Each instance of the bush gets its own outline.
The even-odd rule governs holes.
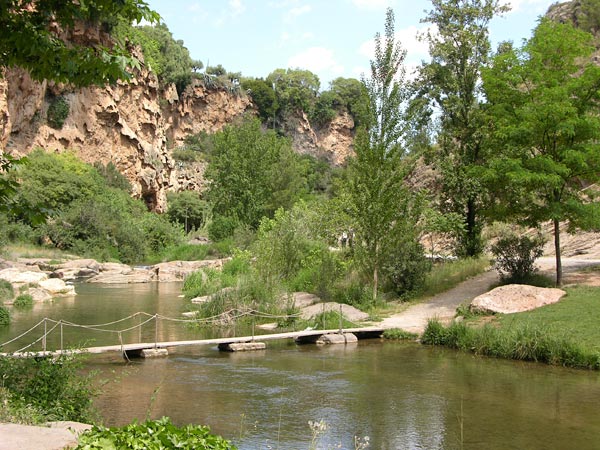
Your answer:
[[[4,306],[0,306],[0,326],[5,326],[9,324],[10,322],[10,314],[8,309]]]
[[[188,191],[184,191],[179,193],[168,193],[168,209],[167,213],[170,220],[183,226],[186,234],[193,230],[201,229],[206,223],[210,213],[208,203],[201,199],[198,192]]]
[[[416,340],[418,337],[418,335],[398,328],[390,329],[385,330],[382,336],[386,339],[391,340]]]
[[[193,150],[185,147],[180,147],[172,150],[171,154],[172,158],[176,161],[187,162],[195,162],[199,160],[200,154]]]
[[[218,215],[219,216],[214,217],[212,221],[208,227],[209,238],[214,241],[219,241],[233,236],[235,230],[238,225],[238,221],[235,218]]]
[[[500,274],[502,279],[509,280],[514,283],[521,283],[531,276],[537,270],[534,265],[536,259],[543,255],[543,247],[545,243],[545,239],[539,234],[533,237],[512,235],[500,238],[492,247],[491,250],[496,260],[496,268]]]
[[[424,249],[418,240],[407,240],[403,242],[400,242],[396,248],[392,250],[382,268],[382,274],[385,278],[389,288],[393,289],[394,292],[400,296],[405,296],[423,288],[426,275],[431,268],[431,264],[424,255]]]
[[[0,280],[0,304],[5,301],[10,300],[14,297],[14,291],[13,287],[11,283],[5,280]]]
[[[47,121],[49,125],[53,128],[58,129],[62,129],[63,125],[69,114],[70,110],[70,106],[66,99],[62,96],[58,96],[51,99],[47,112]]]
[[[96,426],[79,436],[79,445],[75,449],[86,450],[111,448],[118,449],[139,449],[156,450],[168,448],[180,448],[204,450],[233,450],[237,449],[228,441],[219,436],[211,434],[208,427],[196,425],[189,425],[182,427],[177,427],[171,423],[170,418],[164,417],[157,420],[149,420],[140,424],[134,423],[121,427],[104,428]]]
[[[206,269],[197,271],[190,274],[185,278],[182,291],[186,299],[190,299],[215,293],[221,288],[221,281],[220,272],[214,269]]]
[[[54,358],[16,358],[4,357],[0,358],[0,369],[3,385],[11,394],[11,402],[15,405],[34,407],[46,420],[61,420],[87,422],[94,420],[96,415],[92,405],[92,400],[96,392],[91,381],[93,374],[81,375],[82,363],[82,357],[73,355],[61,355]]]
[[[32,306],[33,304],[33,297],[29,294],[20,294],[14,301],[13,305],[18,308],[28,308]]]

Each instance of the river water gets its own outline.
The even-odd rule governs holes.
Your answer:
[[[241,449],[308,449],[314,435],[309,423],[322,421],[327,427],[317,436],[319,449],[355,449],[354,438],[368,436],[373,450],[423,449],[600,449],[600,374],[535,364],[489,359],[418,344],[368,340],[349,346],[299,346],[288,342],[269,343],[266,351],[243,353],[220,353],[215,348],[181,347],[171,350],[168,358],[125,363],[116,353],[90,357],[88,366],[99,371],[98,379],[106,380],[97,404],[107,425],[121,425],[137,418],[169,416],[177,424],[193,423],[209,425],[213,431],[233,441]],[[18,334],[45,316],[81,323],[108,322],[141,310],[177,318],[185,307],[178,284],[153,284],[122,286],[105,286],[82,284],[77,286],[78,297],[34,306],[33,310],[14,313],[11,327],[0,329],[0,343]],[[160,339],[197,339],[202,333],[194,328],[162,322],[158,330]],[[89,339],[89,333],[64,329],[65,346],[76,340]],[[125,338],[152,340],[156,331],[151,324],[139,334],[136,330]],[[96,336],[94,345],[115,344],[115,336]],[[55,338],[48,341],[50,346],[60,342]]]

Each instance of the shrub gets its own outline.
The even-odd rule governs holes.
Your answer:
[[[233,236],[235,230],[238,225],[238,221],[235,218],[218,215],[219,216],[214,217],[212,221],[208,227],[208,233],[211,240],[218,241],[228,238]]]
[[[27,308],[32,306],[33,304],[33,297],[29,294],[20,294],[14,301],[13,305],[18,308]]]
[[[410,332],[397,328],[389,329],[385,330],[382,336],[386,339],[393,340],[415,340],[419,336],[415,333]]]
[[[400,296],[404,296],[417,291],[423,287],[426,275],[431,268],[430,262],[424,257],[424,249],[418,240],[411,240],[409,239],[398,243],[397,247],[391,251],[387,259],[382,268],[382,275],[387,279],[387,283],[394,292]]]
[[[84,422],[88,422],[95,419],[95,412],[92,405],[92,400],[96,393],[91,381],[93,374],[81,375],[82,363],[82,355],[61,355],[54,358],[14,358],[4,357],[0,358],[0,372],[2,376],[3,386],[10,392],[12,404],[24,406],[28,405],[32,407],[48,420],[68,420]]]
[[[496,268],[504,280],[508,279],[516,283],[522,282],[532,275],[537,269],[534,267],[535,260],[543,254],[543,247],[545,243],[545,239],[539,234],[533,237],[512,235],[500,238],[492,247],[491,250],[496,259]]]
[[[69,114],[70,110],[70,106],[66,99],[62,96],[58,96],[52,98],[48,107],[47,114],[47,121],[49,125],[53,128],[58,129],[62,129],[63,125]]]
[[[9,324],[10,322],[10,316],[8,308],[4,306],[0,306],[0,326],[4,326]]]
[[[171,154],[172,158],[176,161],[187,162],[195,162],[199,160],[199,153],[191,149],[184,147],[180,147],[173,150]]]
[[[10,300],[14,297],[14,291],[13,287],[11,283],[5,280],[0,280],[0,304],[5,301]]]
[[[230,442],[219,436],[211,434],[208,427],[197,425],[189,425],[178,427],[172,424],[169,418],[165,417],[157,420],[149,420],[140,424],[134,423],[121,427],[104,428],[96,426],[80,435],[77,449],[86,450],[112,448],[117,449],[138,449],[157,450],[167,448],[180,448],[204,450],[233,450],[237,449]]]
[[[185,297],[189,299],[201,296],[212,294],[218,291],[221,287],[220,272],[214,269],[205,269],[203,270],[197,271],[190,274],[185,278],[182,290]]]

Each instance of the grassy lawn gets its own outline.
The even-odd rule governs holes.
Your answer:
[[[499,316],[495,322],[500,325],[502,329],[516,328],[529,325],[543,328],[548,334],[558,338],[565,338],[591,349],[600,350],[600,287],[579,286],[564,289],[567,291],[567,295],[557,303],[526,312]]]

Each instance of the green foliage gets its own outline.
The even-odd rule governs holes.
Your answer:
[[[29,294],[22,294],[18,296],[17,296],[13,303],[13,306],[17,308],[28,308],[32,307],[33,303],[33,297]]]
[[[134,449],[161,450],[167,448],[179,448],[205,450],[233,450],[237,449],[228,441],[219,436],[211,434],[208,427],[196,425],[187,425],[183,427],[177,427],[171,423],[170,418],[164,417],[156,420],[149,420],[139,424],[135,422],[126,426],[106,428],[96,426],[80,435],[77,450],[110,449]]]
[[[191,81],[193,64],[188,49],[183,45],[183,41],[174,39],[166,24],[162,23],[151,26],[143,26],[135,27],[125,23],[120,23],[116,28],[115,33],[119,40],[124,41],[126,37],[130,42],[141,46],[145,62],[158,77],[162,83],[174,83],[180,96]]]
[[[279,207],[290,208],[298,198],[306,192],[306,183],[301,177],[299,167],[299,158],[292,150],[289,141],[280,137],[273,131],[263,131],[258,120],[248,118],[238,125],[230,125],[214,136],[214,151],[206,173],[210,186],[207,195],[215,215],[214,222],[220,217],[233,219],[240,224],[256,229],[263,216],[271,217]]]
[[[581,190],[582,183],[594,183],[599,175],[596,169],[600,164],[600,117],[598,113],[600,68],[590,60],[593,49],[591,35],[575,29],[571,25],[542,20],[536,29],[532,38],[519,50],[505,45],[495,58],[493,66],[483,73],[486,93],[490,102],[490,123],[494,123],[494,135],[497,147],[505,149],[490,162],[489,183],[498,188],[495,214],[514,218],[531,227],[549,220],[554,223],[554,243],[557,257],[556,272],[557,285],[561,282],[560,234],[559,223],[567,220],[571,229],[598,229],[600,225],[600,204],[590,200],[588,194]]]
[[[10,403],[23,407],[28,406],[32,407],[47,420],[68,420],[84,422],[88,422],[95,419],[95,412],[92,405],[92,400],[96,393],[91,380],[93,374],[81,375],[82,363],[82,356],[62,355],[54,358],[16,358],[4,357],[0,358],[0,371],[3,385],[10,393]]]
[[[199,160],[200,156],[198,153],[191,149],[184,147],[173,149],[171,153],[172,158],[176,161],[187,162],[195,162]]]
[[[357,259],[366,274],[370,274],[374,301],[377,297],[383,265],[390,261],[392,253],[407,254],[406,250],[412,246],[411,239],[416,239],[417,225],[421,212],[421,198],[406,187],[405,180],[411,169],[402,146],[404,129],[406,90],[403,86],[405,71],[403,65],[406,53],[395,40],[393,11],[388,9],[385,26],[385,36],[375,35],[375,60],[371,62],[371,78],[364,81],[369,99],[369,106],[365,126],[357,132],[355,143],[356,157],[350,161],[348,187],[348,205],[356,238],[355,250]],[[389,269],[388,274],[393,274],[396,269]]]
[[[288,115],[303,111],[310,115],[316,101],[320,86],[320,82],[317,76],[308,70],[294,69],[277,69],[267,76],[266,81],[268,85],[273,86],[279,107],[278,112],[278,116],[282,118]]]
[[[4,301],[11,300],[14,296],[14,289],[12,285],[9,281],[4,280],[0,280],[0,306]]]
[[[421,338],[422,343],[428,345],[441,345],[472,352],[476,354],[509,359],[543,362],[549,364],[577,368],[592,369],[596,370],[600,369],[600,352],[589,349],[563,336],[551,334],[544,328],[533,325],[514,326],[506,329],[499,329],[488,324],[481,327],[471,327],[463,323],[454,323],[447,327],[434,320],[430,320]]]
[[[275,116],[279,108],[278,100],[272,85],[262,78],[258,78],[256,79],[244,79],[241,84],[242,88],[248,92],[257,108],[259,116],[264,124],[265,123],[272,122],[272,126],[274,127]]]
[[[405,297],[422,289],[427,274],[431,268],[431,264],[424,255],[424,248],[413,235],[411,238],[404,240],[389,251],[381,268],[382,275],[389,285],[392,290],[401,297]]]
[[[4,306],[0,305],[0,326],[4,326],[9,325],[10,321],[10,314],[8,308]]]
[[[521,283],[530,277],[537,270],[534,264],[536,259],[543,255],[543,248],[546,241],[542,235],[539,234],[532,237],[525,235],[520,236],[514,235],[509,235],[501,238],[492,246],[491,250],[496,260],[495,265],[503,280],[509,279],[514,283]]]
[[[186,234],[193,230],[197,230],[203,228],[206,224],[210,213],[208,204],[203,200],[197,192],[191,191],[185,191],[177,193],[168,193],[168,209],[167,213],[170,220],[183,226]]]
[[[431,271],[426,275],[423,287],[419,292],[421,297],[429,297],[448,290],[469,278],[477,275],[485,271],[489,268],[489,260],[484,257],[478,258],[463,258],[453,261],[448,261],[433,265]]]
[[[339,329],[340,325],[340,312],[331,310],[320,313],[315,316],[308,321],[307,320],[307,325],[315,329],[330,330],[335,329]],[[356,324],[347,320],[342,313],[342,321],[341,319],[342,328],[352,328],[356,327]]]
[[[43,414],[41,414],[34,406],[16,403],[12,401],[12,396],[9,390],[3,387],[0,387],[0,402],[3,406],[0,410],[0,423],[5,423],[28,424],[30,425],[44,423],[46,420]]]
[[[116,188],[124,191],[130,193],[132,189],[132,187],[128,179],[122,174],[118,170],[114,164],[110,162],[105,165],[98,161],[93,164],[93,166],[104,179],[106,182],[107,186]]]
[[[221,273],[214,269],[206,269],[197,271],[190,274],[185,278],[182,290],[183,295],[188,299],[213,294],[222,288],[221,277]]]
[[[388,329],[384,331],[382,337],[389,340],[415,340],[419,337],[417,334],[400,329],[395,328],[393,329]]]
[[[218,215],[214,217],[208,226],[208,232],[210,239],[218,241],[232,237],[236,229],[239,225],[238,220],[234,218]]]
[[[65,121],[69,115],[70,110],[70,106],[68,102],[64,96],[57,96],[52,98],[49,104],[47,112],[47,120],[49,125],[53,128],[58,129],[62,129],[63,125]]]
[[[110,47],[98,44],[92,46],[82,45],[74,41],[65,42],[58,34],[71,32],[82,23],[97,27],[108,26],[119,20],[129,23],[143,21],[156,22],[159,18],[158,14],[150,9],[146,3],[140,0],[124,0],[116,2],[109,0],[95,0],[83,2],[40,2],[33,8],[24,8],[22,2],[17,0],[5,0],[0,11],[0,67],[20,66],[28,70],[33,78],[39,81],[46,79],[82,86],[93,84],[115,83],[119,79],[129,80],[131,68],[139,67],[139,62],[128,53],[124,42]]]
[[[433,8],[423,21],[435,25],[435,32],[429,32],[426,37],[432,61],[421,66],[417,97],[425,98],[431,107],[430,114],[435,110],[440,111],[440,130],[437,139],[439,149],[435,156],[435,162],[442,176],[441,201],[446,211],[461,214],[465,226],[458,236],[456,254],[460,256],[477,256],[485,249],[481,238],[482,220],[482,211],[486,205],[486,194],[481,178],[481,167],[487,162],[489,149],[486,145],[486,123],[482,107],[481,70],[487,63],[490,51],[488,25],[494,16],[507,11],[508,7],[500,5],[499,0],[432,0]]]

